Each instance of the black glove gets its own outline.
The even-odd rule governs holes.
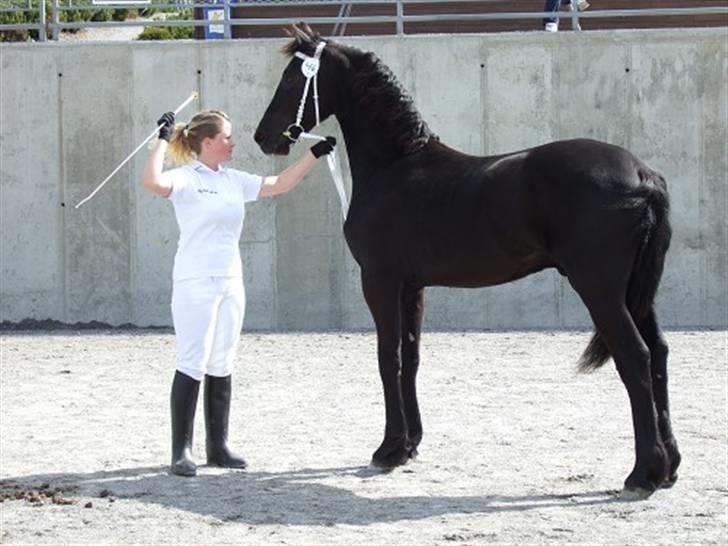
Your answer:
[[[331,136],[327,136],[326,140],[320,141],[311,147],[311,151],[316,158],[326,155],[332,152],[336,144],[336,139]]]
[[[167,112],[157,121],[157,125],[161,127],[160,128],[158,134],[158,138],[169,142],[170,138],[173,134],[175,123],[175,116],[174,112]]]

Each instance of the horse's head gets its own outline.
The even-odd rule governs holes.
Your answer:
[[[288,33],[293,39],[282,49],[291,59],[283,73],[275,93],[256,130],[254,138],[264,153],[268,154],[287,155],[301,130],[307,132],[333,113],[335,97],[335,66],[331,59],[332,55],[325,41],[306,24],[292,26]],[[318,91],[318,114],[316,110],[316,91]]]

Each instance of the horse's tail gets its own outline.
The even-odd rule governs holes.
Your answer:
[[[652,308],[663,271],[665,256],[671,240],[671,229],[669,221],[669,200],[666,181],[660,174],[640,164],[638,171],[641,183],[630,200],[643,210],[641,225],[643,239],[637,252],[627,288],[627,307],[638,329]],[[602,366],[611,356],[608,347],[596,330],[578,363],[579,371],[592,371]]]

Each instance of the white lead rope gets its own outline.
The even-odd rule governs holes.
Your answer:
[[[348,203],[344,187],[343,179],[337,163],[334,149],[332,152],[327,155],[327,162],[338,194],[340,199],[343,220],[346,220],[348,209]]]
[[[75,206],[76,209],[91,199],[131,158],[146,144],[153,138],[156,136],[161,128],[161,126],[157,126],[153,132],[140,144],[96,187],[96,188],[93,192]],[[174,112],[175,116],[190,103],[198,97],[198,92],[193,92]]]
[[[330,153],[326,155],[327,163],[336,189],[340,200],[343,219],[346,220],[346,217],[348,209],[348,203],[343,182],[343,178],[339,169],[335,153],[336,147]],[[326,141],[325,137],[304,132],[299,135],[299,139],[305,139],[321,141]]]

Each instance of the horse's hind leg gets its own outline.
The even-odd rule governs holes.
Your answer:
[[[669,475],[661,487],[671,487],[677,481],[677,469],[681,461],[681,457],[676,440],[672,431],[669,408],[667,363],[668,353],[668,346],[656,319],[654,308],[652,308],[646,318],[639,323],[639,331],[650,349],[651,363],[652,386],[654,395],[659,431],[669,458]]]
[[[422,426],[416,391],[416,380],[420,359],[419,347],[424,309],[424,288],[404,284],[401,295],[401,329],[401,347],[402,367],[401,384],[404,409],[410,443],[410,457],[414,458],[417,454],[417,448],[422,438]]]
[[[668,456],[658,431],[652,387],[650,352],[623,301],[623,290],[612,290],[605,286],[597,287],[593,285],[587,288],[574,283],[591,314],[597,330],[606,343],[615,362],[620,377],[626,388],[631,404],[635,441],[636,462],[633,469],[625,481],[625,496],[636,496],[644,499],[666,480],[668,473]]]
[[[372,456],[372,466],[390,468],[406,463],[411,455],[402,397],[400,359],[401,317],[400,301],[401,293],[401,281],[387,276],[371,274],[362,270],[362,284],[363,292],[376,326],[379,370],[384,392],[386,419],[384,440]]]

